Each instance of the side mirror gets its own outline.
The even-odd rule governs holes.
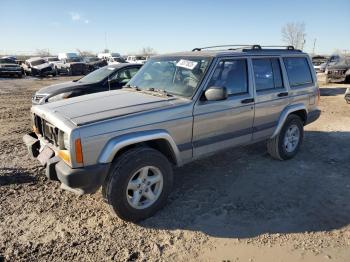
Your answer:
[[[206,99],[209,101],[216,101],[223,100],[227,99],[228,96],[226,87],[212,86],[206,90],[204,94]]]

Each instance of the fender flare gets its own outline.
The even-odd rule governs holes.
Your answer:
[[[116,154],[123,148],[127,146],[135,144],[159,139],[163,139],[167,141],[170,146],[176,162],[177,166],[182,166],[182,161],[180,156],[180,152],[175,142],[169,133],[164,130],[151,130],[149,131],[135,132],[126,134],[112,138],[107,143],[104,147],[98,159],[98,163],[108,163],[112,162]]]
[[[288,116],[289,115],[294,112],[301,110],[303,110],[307,113],[306,114],[308,113],[307,109],[304,104],[300,103],[301,104],[296,104],[287,106],[282,112],[280,115],[277,126],[276,127],[271,137],[269,138],[273,138],[277,136],[281,130]]]

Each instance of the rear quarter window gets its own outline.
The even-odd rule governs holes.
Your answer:
[[[293,87],[297,87],[311,84],[314,82],[313,81],[309,65],[307,58],[303,57],[285,57],[283,59],[287,73],[289,81],[290,86]]]

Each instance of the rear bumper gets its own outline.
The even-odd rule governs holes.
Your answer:
[[[317,110],[310,111],[307,115],[307,119],[305,125],[309,124],[315,121],[320,117],[321,111],[317,109]]]
[[[61,182],[61,188],[71,191],[78,194],[82,194],[93,193],[97,191],[102,184],[106,177],[108,173],[110,168],[110,164],[100,164],[78,168],[72,168],[66,164],[63,160],[56,156],[52,156],[44,165],[46,168],[46,176],[51,180],[56,180]],[[40,142],[35,133],[31,133],[24,136],[23,140],[26,145],[30,155],[34,158],[38,157],[40,153]]]

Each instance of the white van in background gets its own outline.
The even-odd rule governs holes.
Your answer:
[[[146,56],[137,55],[135,56],[128,56],[126,60],[129,64],[130,63],[145,64],[147,60],[150,57]]]

